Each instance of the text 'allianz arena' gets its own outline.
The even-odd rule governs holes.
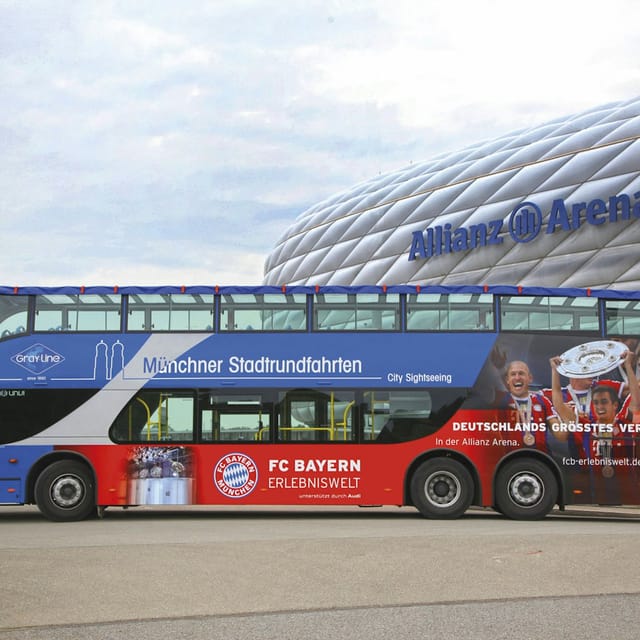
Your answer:
[[[300,214],[265,261],[265,285],[317,284],[350,285],[375,284],[503,284],[560,287],[613,287],[621,289],[640,288],[640,99],[610,104],[539,126],[523,130],[372,179],[324,201]]]

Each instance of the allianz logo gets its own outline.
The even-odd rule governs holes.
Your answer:
[[[454,229],[451,224],[430,226],[425,230],[413,231],[408,261],[502,244],[508,236],[516,243],[529,243],[542,234],[552,234],[556,232],[570,232],[578,229],[584,224],[597,226],[640,218],[640,191],[631,196],[624,194],[613,195],[605,199],[596,198],[590,201],[579,202],[568,205],[564,199],[554,199],[550,207],[546,224],[542,223],[545,217],[540,206],[530,201],[521,202],[514,208],[506,219],[501,218]]]
[[[12,356],[10,360],[17,365],[34,374],[40,374],[65,361],[65,359],[62,355],[56,352],[44,345],[37,343]]]

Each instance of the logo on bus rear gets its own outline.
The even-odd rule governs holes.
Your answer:
[[[11,357],[11,361],[30,372],[36,374],[41,374],[55,366],[62,363],[65,359],[62,355],[56,352],[44,345],[37,343],[16,354]]]
[[[214,471],[213,477],[215,485],[220,492],[225,496],[231,498],[243,498],[252,492],[257,485],[258,473],[255,462],[249,457],[241,453],[232,453],[225,456],[218,461]]]

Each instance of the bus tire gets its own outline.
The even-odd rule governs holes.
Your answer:
[[[35,484],[35,498],[37,506],[44,516],[50,520],[58,522],[83,520],[89,516],[96,507],[94,493],[95,489],[92,475],[88,467],[83,463],[72,460],[61,460],[51,464],[42,471]]]
[[[452,458],[436,458],[423,462],[416,470],[411,479],[410,490],[412,501],[414,505],[424,517],[435,519],[453,519],[462,516],[470,505],[473,497],[473,483],[470,473],[464,465]]]
[[[495,492],[496,509],[506,517],[517,520],[532,520],[544,518],[553,508],[556,503],[558,494],[558,487],[556,479],[550,467],[543,462],[532,458],[527,457],[516,459],[504,465],[497,474]]]

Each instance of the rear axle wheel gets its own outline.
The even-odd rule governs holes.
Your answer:
[[[540,460],[529,458],[520,458],[507,463],[498,473],[496,480],[495,495],[497,509],[506,516],[513,519],[529,520],[542,518],[548,514],[556,503],[558,492],[558,486],[554,475],[550,468]]]

